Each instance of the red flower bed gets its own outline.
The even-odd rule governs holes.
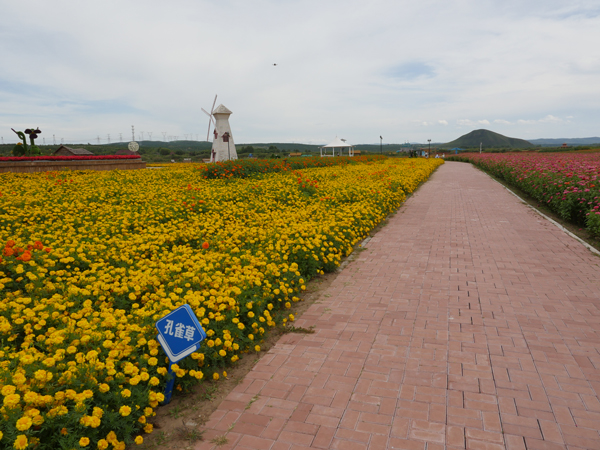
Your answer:
[[[35,156],[13,157],[0,157],[0,162],[4,161],[7,162],[36,161],[70,161],[93,160],[104,160],[127,159],[140,159],[141,155],[89,155],[77,156]]]

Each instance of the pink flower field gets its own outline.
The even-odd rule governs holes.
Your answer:
[[[555,153],[551,154],[529,153],[508,153],[504,154],[465,154],[447,159],[469,162],[496,177],[520,189],[538,201],[542,202],[564,219],[586,228],[596,236],[600,236],[600,153]]]

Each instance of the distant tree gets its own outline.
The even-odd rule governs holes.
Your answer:
[[[276,146],[272,145],[270,146],[269,146],[268,150],[271,151],[279,151],[279,150]]]
[[[166,156],[171,154],[171,151],[169,149],[165,148],[159,148],[159,151],[160,155]]]

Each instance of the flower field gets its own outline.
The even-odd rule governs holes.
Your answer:
[[[218,380],[244,353],[260,351],[261,339],[270,328],[295,320],[288,310],[312,276],[334,270],[362,239],[443,162],[435,159],[391,159],[348,165],[285,171],[248,178],[207,179],[194,165],[175,165],[169,169],[102,172],[69,172],[30,174],[0,174],[0,390],[1,396],[0,448],[33,449],[124,449],[127,443],[143,443],[143,434],[152,432],[152,417],[164,396],[168,362],[156,338],[155,321],[182,304],[191,305],[208,335],[200,351],[172,366],[176,376],[176,390],[184,391],[202,379]]]
[[[447,159],[470,162],[493,175],[520,189],[538,201],[544,203],[564,219],[581,226],[585,226],[593,235],[600,236],[600,153],[559,153],[549,154],[527,153],[511,153],[507,154],[467,154],[451,157]]]

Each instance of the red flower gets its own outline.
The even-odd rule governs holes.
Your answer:
[[[208,249],[209,248],[209,244],[208,242],[204,242],[202,245],[203,250],[204,249]]]

